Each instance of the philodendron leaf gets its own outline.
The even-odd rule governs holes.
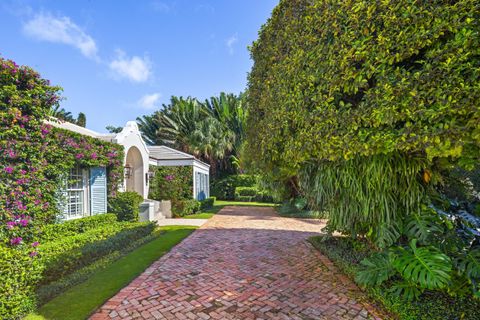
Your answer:
[[[376,286],[379,285],[390,278],[395,272],[395,270],[391,262],[391,259],[388,253],[376,253],[371,256],[362,260],[360,263],[361,265],[361,269],[355,276],[355,280],[358,284],[363,285],[372,285]]]
[[[466,275],[470,279],[476,278],[480,278],[480,248],[475,249],[471,250],[465,254],[456,259],[455,262],[457,268],[459,272]]]
[[[430,246],[417,248],[416,243],[416,238],[410,242],[410,247],[401,249],[397,257],[394,259],[393,264],[396,269],[407,281],[420,286],[421,288],[434,289],[444,288],[449,283],[451,276],[452,263],[449,257],[442,253],[436,248]]]
[[[411,301],[419,297],[420,295],[423,291],[424,290],[420,288],[415,284],[408,282],[401,282],[393,285],[389,290],[391,292],[395,295],[397,296],[401,296],[405,299],[409,301]]]

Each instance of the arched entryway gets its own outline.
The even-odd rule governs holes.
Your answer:
[[[141,153],[137,147],[132,146],[128,150],[126,160],[126,167],[130,174],[126,176],[126,191],[134,191],[143,196],[144,194],[144,180],[145,174],[144,169],[144,165]]]

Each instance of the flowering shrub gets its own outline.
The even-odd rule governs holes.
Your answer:
[[[35,240],[39,225],[54,221],[59,212],[57,193],[60,189],[63,175],[75,165],[87,166],[106,166],[108,171],[110,195],[114,192],[122,178],[123,170],[121,163],[123,156],[123,150],[121,146],[56,128],[46,122],[50,109],[59,104],[61,87],[51,86],[48,80],[42,79],[38,73],[26,66],[18,66],[15,62],[0,58],[0,248],[0,262],[2,289],[0,293],[0,318],[19,318],[28,309],[26,305],[33,305],[32,294],[28,290],[37,279],[38,274],[33,266],[37,264],[36,259],[39,242]],[[21,276],[17,274],[8,267],[13,265],[19,272],[32,269]]]
[[[156,200],[172,200],[191,199],[193,192],[193,176],[192,167],[185,166],[183,167],[155,167],[151,166],[150,170],[155,172],[155,175],[150,184],[150,191],[149,198]]]

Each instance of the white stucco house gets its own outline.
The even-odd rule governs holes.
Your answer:
[[[47,121],[53,126],[124,146],[125,155],[123,164],[125,173],[123,183],[119,191],[135,191],[145,199],[141,206],[141,220],[155,220],[166,217],[171,217],[169,203],[165,203],[148,199],[149,189],[149,179],[153,173],[149,172],[149,166],[193,166],[193,188],[192,198],[202,200],[209,197],[209,165],[197,159],[192,155],[164,146],[147,146],[143,139],[135,121],[129,121],[119,134],[104,134],[93,131],[68,122],[60,121]],[[99,167],[86,169],[77,167],[70,170],[69,180],[75,183],[69,183],[67,188],[64,192],[66,196],[66,203],[63,215],[64,219],[73,219],[107,212],[107,179],[106,168]]]

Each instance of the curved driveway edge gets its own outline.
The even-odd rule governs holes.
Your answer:
[[[195,232],[150,266],[146,271],[104,304],[90,319],[268,319],[380,319],[376,310],[366,302],[361,291],[326,258],[305,241],[308,237],[318,234],[325,223],[319,220],[283,218],[278,216],[272,208],[248,207],[226,207]]]

